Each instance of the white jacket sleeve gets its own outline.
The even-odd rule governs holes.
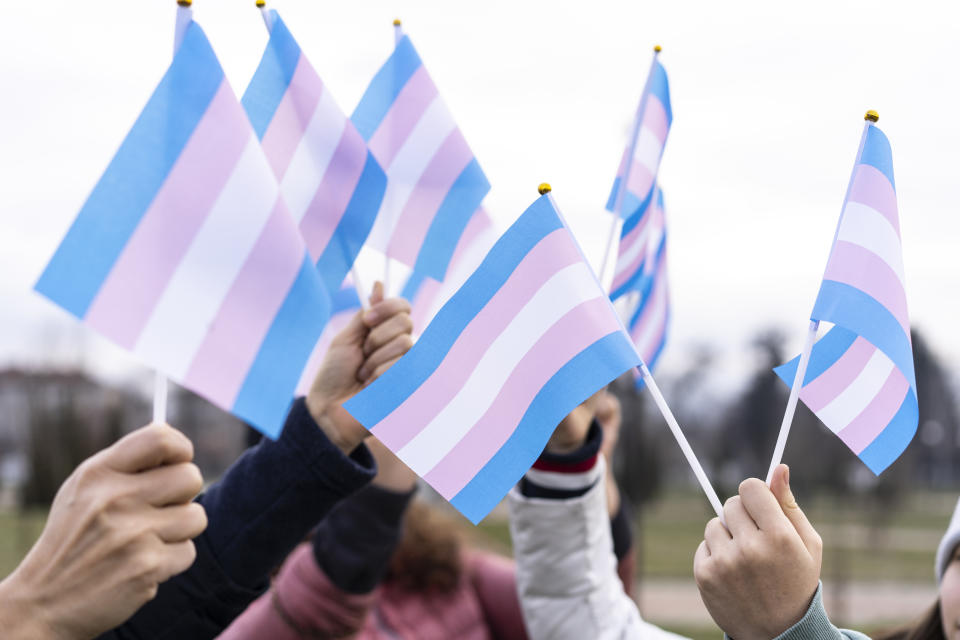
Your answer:
[[[531,640],[580,640],[587,638],[602,640],[677,640],[681,637],[643,621],[634,602],[625,594],[618,576],[605,500],[604,462],[601,456],[594,468],[573,478],[568,474],[531,470],[527,475],[539,485],[568,490],[573,482],[592,487],[582,496],[565,499],[524,497],[516,486],[509,494],[510,526],[517,569],[517,584],[526,626]]]

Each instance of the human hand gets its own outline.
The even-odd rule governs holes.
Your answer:
[[[367,440],[367,444],[377,464],[377,474],[372,482],[376,486],[400,493],[410,492],[416,485],[417,475],[389,449],[374,436]]]
[[[342,408],[342,404],[378,377],[411,348],[413,344],[409,302],[401,298],[383,299],[383,285],[377,281],[370,299],[370,308],[357,312],[344,329],[334,337],[306,397],[307,408],[327,437],[347,455],[369,435],[366,429]]]
[[[560,454],[569,453],[579,449],[585,442],[591,424],[605,390],[601,389],[579,405],[561,421],[551,436],[546,446],[548,452]]]
[[[190,567],[196,554],[192,540],[206,528],[207,520],[202,506],[191,501],[202,488],[202,476],[192,461],[194,448],[186,436],[167,425],[154,424],[139,429],[81,463],[58,490],[41,536],[16,570],[0,584],[0,627],[7,639],[30,638],[70,639],[89,638],[120,625],[156,594],[159,584]]]
[[[822,540],[797,504],[789,487],[789,471],[785,464],[776,469],[770,489],[759,479],[749,479],[741,483],[738,496],[729,499],[723,508],[728,531],[717,517],[708,522],[705,531],[705,539],[697,550],[694,561],[694,575],[703,601],[714,620],[729,636],[738,640],[768,640],[778,636],[802,619],[817,589],[821,570]]]
[[[605,390],[597,394],[596,405],[596,419],[603,431],[603,439],[601,450],[608,462],[612,460],[614,451],[617,443],[622,422],[621,406],[617,397]]]

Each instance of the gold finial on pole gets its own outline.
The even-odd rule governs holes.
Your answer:
[[[879,115],[877,111],[873,110],[868,110],[864,117],[865,121],[869,121],[875,123],[879,121]]]
[[[402,25],[401,19],[397,18],[393,20],[393,26],[398,27]]]
[[[256,7],[261,9],[265,7],[267,5],[266,4],[265,0],[256,0]]]
[[[653,49],[655,53],[659,53],[662,51],[662,47],[658,44],[659,45],[655,45]]]
[[[544,195],[552,191],[551,184],[543,182],[538,187],[538,191],[540,195]]]
[[[178,6],[183,7],[191,7],[192,3],[192,0],[177,0],[177,2]]]

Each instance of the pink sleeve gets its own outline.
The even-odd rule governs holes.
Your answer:
[[[528,640],[519,600],[516,581],[515,566],[512,560],[492,553],[474,551],[467,556],[467,565],[471,580],[481,605],[492,636],[498,640]]]
[[[359,595],[347,593],[337,588],[317,566],[310,544],[303,544],[289,556],[270,590],[259,598],[227,628],[218,638],[230,640],[250,640],[264,638],[272,640],[294,640],[299,638],[323,636],[344,637],[360,631],[377,592]]]

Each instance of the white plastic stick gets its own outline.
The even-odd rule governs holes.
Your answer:
[[[811,320],[804,345],[800,355],[797,370],[791,388],[785,413],[775,447],[773,455],[766,479],[767,486],[771,484],[774,471],[781,462],[797,405],[799,392],[802,387],[809,359],[816,336],[819,322]]]
[[[645,111],[650,81],[659,51],[659,46],[654,51],[654,55],[649,69],[632,129],[630,143],[625,161],[624,172],[620,182],[615,201],[612,220],[605,250],[598,274],[598,278],[602,283],[606,271],[618,222],[622,219],[623,209],[623,204],[634,159],[638,137]]]
[[[167,423],[167,409],[168,381],[166,375],[156,370],[154,382],[153,407],[153,423]],[[178,5],[175,26],[173,54],[175,56],[181,44],[187,29],[192,20],[192,10],[191,6]]]
[[[721,522],[725,524],[722,504],[716,492],[679,426],[676,419],[665,400],[646,364],[642,363],[638,369],[657,406],[667,423],[710,503]]]
[[[272,22],[272,17],[268,9],[264,5],[258,7],[260,11],[266,28],[268,33],[272,32],[273,23]]]

